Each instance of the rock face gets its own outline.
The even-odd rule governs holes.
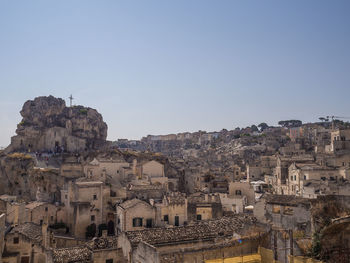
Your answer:
[[[67,151],[71,152],[97,149],[106,142],[107,132],[107,125],[103,120],[102,116],[94,109],[81,106],[66,107],[64,99],[49,96],[47,97],[38,97],[33,100],[29,100],[24,103],[21,113],[23,119],[18,125],[16,131],[17,135],[11,138],[11,144],[7,149],[8,152],[15,151]]]
[[[34,162],[30,155],[24,154],[16,153],[14,154],[10,154],[3,158],[0,158],[0,194],[7,194],[14,195],[18,196],[27,200],[32,200],[31,186],[30,177],[31,172],[34,166]]]

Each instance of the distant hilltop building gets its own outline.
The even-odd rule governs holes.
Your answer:
[[[94,109],[82,106],[78,106],[66,107],[65,101],[60,98],[56,98],[52,96],[43,96],[25,102],[21,111],[22,121],[18,124],[16,132],[17,135],[12,137],[10,146],[6,150],[7,152],[16,151],[49,151],[60,152],[65,151],[72,152],[92,149],[96,149],[105,144],[107,135],[107,125],[103,120],[102,116]]]

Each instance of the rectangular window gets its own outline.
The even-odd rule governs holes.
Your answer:
[[[201,220],[202,218],[203,217],[199,214],[197,214],[197,220]]]
[[[45,207],[45,211],[47,212],[48,211],[48,207]]]
[[[91,215],[91,221],[95,221],[95,215]]]
[[[93,195],[93,200],[97,200],[97,195],[95,195],[97,194]]]
[[[272,212],[276,214],[280,214],[280,205],[273,205]]]
[[[169,218],[168,215],[164,215],[164,219],[162,219],[166,222],[169,222]]]
[[[20,243],[19,242],[19,237],[14,237],[13,239],[13,243],[16,244]]]
[[[293,176],[291,176],[291,181],[293,181]]]
[[[146,222],[146,227],[148,228],[152,228],[152,219],[147,219]]]
[[[141,218],[133,218],[133,227],[142,227],[143,225],[143,221],[142,223],[143,219]]]
[[[113,263],[113,259],[108,259],[107,258],[106,263]]]
[[[305,174],[304,176],[304,180],[307,180],[307,178]]]

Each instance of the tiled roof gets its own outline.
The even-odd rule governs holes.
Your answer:
[[[151,184],[149,185],[130,185],[128,188],[129,191],[137,191],[154,190],[163,190],[163,186],[161,185]]]
[[[117,249],[117,237],[115,236],[110,236],[106,237],[101,237],[95,238],[88,242],[87,245],[91,250],[108,249]]]
[[[18,233],[22,234],[28,238],[36,242],[41,243],[42,239],[42,227],[39,225],[32,223],[28,222],[30,223],[25,223],[14,227],[10,232],[11,233]]]
[[[322,166],[319,165],[313,162],[309,163],[297,163],[295,164],[297,168],[299,168],[303,170],[335,170],[335,168],[328,167]]]
[[[125,209],[131,208],[132,207],[136,205],[141,203],[144,204],[149,205],[149,206],[151,205],[143,201],[136,198],[133,199],[129,200],[128,200],[118,205],[121,207]]]
[[[48,204],[45,202],[33,201],[35,202],[31,202],[26,205],[25,208],[30,209],[30,210],[45,204]]]
[[[218,237],[223,237],[232,236],[233,234],[242,232],[245,227],[253,225],[256,221],[255,217],[245,216],[237,216],[231,217],[223,217],[219,219],[204,221],[200,221],[187,226],[167,228],[157,228],[135,231],[126,232],[127,237],[131,241],[132,245],[137,245],[141,240],[152,245],[160,245],[168,243],[177,242],[198,241],[203,240],[214,239]]]
[[[299,197],[292,195],[266,195],[266,197],[267,203],[271,204],[288,205],[293,205],[295,206],[299,204],[305,204],[310,205],[310,200],[305,198]]]
[[[54,249],[53,252],[53,262],[56,263],[65,263],[74,262],[85,263],[92,262],[92,251],[86,247],[72,247],[70,248]]]
[[[174,205],[185,204],[186,199],[186,195],[181,193],[170,193],[170,194],[166,196],[166,197],[168,201],[169,205]]]
[[[53,249],[53,257],[54,263],[68,263],[75,262],[84,263],[93,262],[93,251],[103,249],[117,249],[117,236],[111,237],[101,237],[95,238],[89,241],[82,246],[78,247],[65,248],[57,249]]]

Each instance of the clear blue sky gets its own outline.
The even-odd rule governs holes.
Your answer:
[[[222,0],[130,1],[78,1],[23,1],[1,0],[0,5],[0,89],[1,93],[0,116],[1,129],[0,146],[6,146],[21,119],[19,112],[24,102],[37,96],[52,95],[67,99],[71,92],[76,99],[74,103],[96,108],[103,116],[109,127],[107,139],[128,138],[139,138],[148,134],[165,134],[185,131],[233,129],[264,121],[272,125],[283,119],[297,118],[306,121],[313,121],[324,115],[350,115],[350,1],[309,0],[285,1]]]

